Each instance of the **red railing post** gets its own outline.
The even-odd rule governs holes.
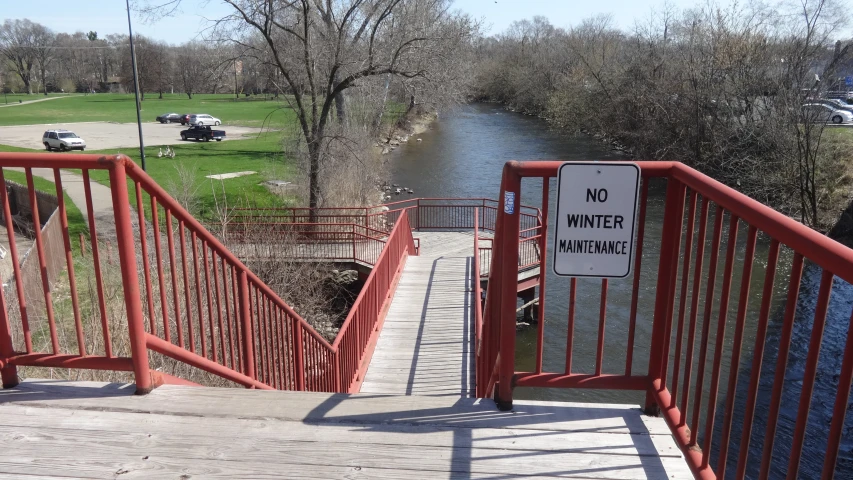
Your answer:
[[[294,336],[293,334],[294,342],[293,348],[294,354],[294,371],[296,379],[296,391],[305,391],[305,374],[303,354],[303,334],[301,324],[297,319],[293,319]]]
[[[512,409],[512,396],[515,361],[516,321],[516,302],[519,248],[519,211],[521,203],[520,194],[520,178],[514,169],[516,162],[508,162],[503,171],[503,188],[500,194],[499,209],[501,228],[497,233],[495,239],[496,246],[499,250],[495,256],[504,266],[501,271],[502,278],[500,282],[498,319],[500,327],[500,367],[498,377],[499,386],[494,400],[500,410],[508,410]]]
[[[7,313],[8,312],[5,295],[0,287],[0,361],[4,362],[8,362],[10,358],[14,356],[14,348],[11,335],[11,327]],[[2,388],[11,388],[18,385],[18,379],[16,365],[7,364],[0,369],[0,378],[2,378]]]
[[[340,351],[336,349],[333,353],[334,363],[334,383],[336,392],[343,393],[348,393],[348,387],[345,389],[342,383],[341,366]]]
[[[648,374],[650,385],[646,395],[645,412],[650,415],[658,415],[660,408],[656,403],[651,384],[660,377],[665,363],[668,358],[668,341],[674,295],[674,289],[677,273],[679,249],[675,247],[680,241],[683,219],[683,208],[686,188],[684,184],[670,176],[668,181],[664,212],[664,216],[657,281]],[[660,380],[661,389],[666,387],[665,379]]]
[[[123,160],[116,160],[109,168],[110,184],[116,231],[116,239],[122,278],[122,284],[125,302],[132,360],[137,394],[145,394],[150,392],[153,387],[149,366],[144,320],[136,261],[136,255],[133,232],[130,215],[131,209],[128,199],[127,182]]]
[[[254,340],[248,280],[246,271],[241,270],[238,274],[238,280],[239,284],[238,293],[238,299],[240,310],[239,316],[242,342],[243,346],[242,352],[243,354],[242,364],[243,368],[243,374],[252,379],[257,380],[255,369]]]

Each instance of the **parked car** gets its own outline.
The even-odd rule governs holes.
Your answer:
[[[82,151],[85,150],[86,144],[84,140],[76,135],[75,133],[68,130],[49,130],[44,132],[42,141],[46,149],[49,151],[56,149],[63,151],[78,149]]]
[[[848,103],[853,102],[853,91],[842,90],[838,91],[827,91],[825,97],[831,99],[839,99]]]
[[[842,100],[836,99],[828,99],[824,98],[822,99],[815,100],[809,103],[820,103],[831,107],[836,109],[849,111],[853,114],[853,105],[849,104]]]
[[[186,140],[191,138],[200,141],[209,141],[213,139],[220,141],[226,136],[226,132],[222,130],[213,130],[210,126],[198,125],[193,125],[188,129],[181,131],[180,135],[182,140]]]
[[[195,114],[190,116],[189,121],[189,125],[202,125],[200,126],[209,125],[218,126],[222,123],[220,119],[207,114]]]
[[[853,112],[846,109],[842,109],[822,103],[808,103],[803,105],[803,112],[808,122],[842,124],[848,124],[853,123]]]
[[[180,114],[180,120],[181,125],[185,125],[189,124],[189,120],[191,116],[191,114]]]
[[[174,113],[168,113],[156,117],[156,121],[164,124],[167,123],[181,123],[181,115]]]

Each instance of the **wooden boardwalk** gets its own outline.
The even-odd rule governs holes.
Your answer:
[[[500,412],[492,400],[472,398],[472,299],[473,237],[470,233],[418,233],[423,255],[408,258],[360,393],[354,395],[172,386],[161,386],[146,396],[134,396],[134,385],[42,380],[27,380],[14,389],[0,390],[0,447],[0,479],[162,479],[298,478],[303,479],[502,479],[513,478],[654,479],[689,479],[691,474],[663,419],[643,415],[637,406],[515,400],[512,412]]]
[[[471,281],[473,265],[473,232],[415,232],[420,241],[420,255],[408,258],[388,312],[377,344],[360,392],[376,394],[468,396],[473,393],[473,291]]]
[[[638,409],[622,405],[580,404],[517,401],[513,412],[499,412],[491,401],[454,397],[351,395],[169,386],[162,386],[145,396],[133,396],[134,386],[91,382],[27,381],[15,388],[0,391],[0,435],[3,451],[0,466],[1,479],[230,479],[237,478],[368,479],[487,479],[526,478],[687,479],[692,477],[663,420],[641,415]]]

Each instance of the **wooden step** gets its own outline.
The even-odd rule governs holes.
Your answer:
[[[0,477],[149,478],[479,478],[527,476],[538,478],[691,478],[687,468],[662,419],[643,416],[636,406],[517,401],[514,412],[499,412],[491,401],[447,396],[426,397],[359,394],[354,395],[164,386],[145,396],[134,396],[134,386],[93,382],[26,381],[14,389],[0,391],[0,434],[5,452],[0,462]]]

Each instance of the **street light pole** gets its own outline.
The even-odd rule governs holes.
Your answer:
[[[144,172],[146,169],[146,164],[144,148],[144,143],[141,123],[141,119],[139,93],[139,86],[136,59],[133,41],[131,22],[131,17],[129,4],[129,0],[126,0],[129,34],[130,45],[132,61],[132,67],[134,82],[135,98],[137,118],[139,142],[139,146],[141,158],[141,165]]]

